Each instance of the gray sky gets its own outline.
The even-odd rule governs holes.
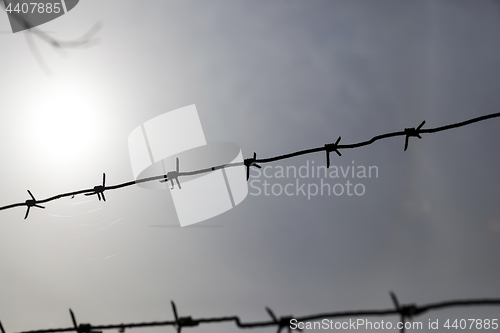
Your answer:
[[[48,77],[38,65],[22,33],[12,34],[6,14],[1,15],[0,142],[2,182],[0,205],[24,201],[29,188],[38,199],[99,184],[104,171],[109,185],[133,179],[126,138],[135,127],[159,114],[195,103],[208,141],[224,141],[239,144],[245,157],[267,157],[319,146],[342,137],[342,143],[359,142],[380,134],[418,126],[423,119],[430,128],[498,111],[500,78],[500,1],[252,1],[82,0],[70,13],[39,27],[62,41],[78,37],[98,21],[103,24],[95,47],[60,52],[36,39],[41,54],[53,74]],[[251,195],[233,210],[190,228],[179,228],[170,193],[133,187],[107,193],[105,204],[94,197],[66,198],[46,204],[46,210],[33,209],[25,221],[23,208],[0,211],[0,318],[7,332],[70,326],[69,307],[74,310],[80,323],[107,324],[171,319],[170,300],[175,300],[181,314],[196,317],[239,315],[245,321],[269,319],[264,306],[269,306],[279,315],[304,315],[322,312],[393,307],[388,293],[392,289],[403,303],[426,303],[462,298],[500,297],[500,195],[499,120],[493,120],[411,140],[408,151],[403,152],[404,138],[385,139],[365,148],[342,151],[342,157],[332,154],[332,166],[378,166],[378,178],[322,179],[330,184],[363,183],[365,194],[349,196]],[[499,318],[499,307],[477,307],[433,312],[414,319],[426,323],[428,319]],[[325,156],[321,153],[268,164],[278,166],[326,165]],[[269,178],[269,184],[319,184],[321,179]],[[233,323],[190,329],[199,332],[238,332]],[[164,332],[172,327],[133,331]],[[273,327],[252,332],[274,332]]]

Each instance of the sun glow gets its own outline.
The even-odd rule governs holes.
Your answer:
[[[61,88],[57,89],[52,89],[41,98],[36,105],[35,111],[32,120],[32,133],[41,153],[54,161],[61,162],[65,161],[71,162],[86,154],[92,148],[95,143],[96,131],[99,125],[95,110],[92,106],[87,97],[75,90],[66,88]]]

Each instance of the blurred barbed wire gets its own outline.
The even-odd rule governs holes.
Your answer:
[[[395,308],[372,310],[344,311],[314,314],[305,316],[284,316],[278,317],[269,307],[265,308],[271,319],[266,321],[244,322],[237,316],[229,316],[206,318],[193,318],[189,316],[182,317],[178,315],[177,307],[173,301],[171,303],[174,320],[131,323],[126,323],[106,325],[78,324],[73,310],[69,310],[73,326],[64,328],[53,328],[18,332],[21,333],[46,333],[67,332],[88,333],[100,333],[104,330],[117,329],[122,333],[127,329],[136,328],[170,326],[175,328],[177,333],[181,333],[182,329],[186,327],[195,327],[204,324],[232,322],[240,329],[245,329],[271,327],[276,327],[278,333],[285,329],[289,332],[300,331],[305,327],[305,323],[319,320],[337,318],[377,317],[399,315],[401,320],[393,326],[392,322],[387,322],[385,328],[390,329],[398,329],[402,333],[415,326],[411,322],[413,318],[427,312],[446,308],[474,306],[500,305],[500,299],[480,299],[454,300],[422,305],[410,304],[401,304],[394,293],[389,292]],[[349,328],[358,329],[363,324],[356,320],[356,324],[350,323]],[[1,333],[7,332],[0,322],[0,329]],[[493,323],[497,322],[499,318],[492,318]],[[342,322],[341,329],[347,329]],[[496,323],[497,328],[492,330],[498,329],[498,323]]]
[[[25,18],[19,15],[12,15],[12,12],[9,18],[17,21],[21,26],[25,27],[24,34],[28,45],[39,66],[45,73],[45,74],[50,76],[52,73],[40,52],[35,42],[34,37],[36,37],[57,50],[62,50],[68,48],[73,48],[85,46],[91,46],[97,43],[97,39],[95,38],[98,32],[103,26],[100,22],[95,23],[88,31],[78,38],[66,41],[60,40],[51,36],[43,30],[32,26]],[[0,8],[6,11],[4,0],[0,0]]]

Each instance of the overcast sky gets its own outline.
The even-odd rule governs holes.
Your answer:
[[[35,43],[51,74],[41,68],[23,33],[12,34],[6,13],[0,15],[0,131],[1,175],[0,206],[26,201],[28,188],[38,199],[98,185],[104,171],[109,185],[133,180],[127,140],[133,129],[157,115],[196,103],[207,142],[231,142],[240,145],[244,157],[269,157],[334,142],[340,135],[344,144],[367,140],[376,135],[417,126],[425,119],[427,127],[435,127],[499,111],[500,102],[500,2],[491,0],[463,1],[310,1],[294,0],[254,1],[82,0],[71,12],[38,28],[63,41],[78,38],[99,21],[102,26],[94,46],[60,51],[35,38]],[[71,306],[79,321],[96,325],[173,319],[169,300],[175,300],[180,314],[201,317],[237,315],[244,321],[267,320],[266,305],[280,315],[304,315],[333,311],[392,308],[389,291],[394,291],[402,303],[425,303],[464,298],[500,297],[500,191],[499,120],[495,119],[411,140],[405,153],[403,137],[386,139],[369,146],[331,155],[333,167],[376,166],[379,177],[299,178],[267,178],[252,171],[248,197],[236,208],[192,227],[180,228],[170,193],[134,187],[106,192],[106,203],[90,197],[65,198],[45,204],[46,210],[32,209],[26,221],[24,207],[0,211],[0,319],[7,332],[71,326],[68,310]],[[322,184],[362,184],[364,195],[266,195],[255,195],[265,180],[277,190],[289,184]],[[500,307],[477,307],[431,312],[414,319],[420,321],[470,318],[499,319]],[[268,164],[272,173],[279,168],[326,165],[324,152]],[[188,329],[194,332],[239,332],[233,323]],[[133,332],[174,332],[173,328],[150,328]],[[275,332],[273,327],[252,332]]]

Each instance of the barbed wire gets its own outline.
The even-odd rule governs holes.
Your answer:
[[[97,22],[85,34],[78,38],[67,41],[62,41],[49,36],[47,33],[40,29],[33,27],[27,30],[25,34],[26,40],[31,51],[39,66],[47,75],[51,75],[52,73],[49,67],[40,53],[34,41],[33,35],[35,36],[48,44],[53,48],[61,50],[65,48],[73,48],[91,45],[96,42],[95,36],[102,26],[101,23]],[[24,21],[23,19],[23,24],[28,24]]]
[[[293,331],[302,331],[300,326],[305,327],[304,323],[323,319],[342,318],[369,317],[380,317],[385,316],[400,315],[399,329],[401,333],[404,333],[408,322],[414,318],[426,312],[447,308],[473,306],[500,305],[500,299],[479,299],[457,300],[447,301],[427,304],[419,306],[415,304],[400,305],[395,293],[389,292],[395,308],[374,310],[345,311],[314,314],[300,317],[290,316],[283,316],[279,317],[268,307],[265,308],[272,320],[251,322],[243,322],[239,316],[229,316],[194,319],[190,316],[179,317],[175,303],[171,301],[174,320],[116,324],[106,325],[78,324],[74,313],[70,308],[69,310],[73,326],[65,328],[57,328],[23,331],[18,333],[46,333],[67,332],[88,333],[100,333],[104,330],[117,329],[122,333],[131,328],[152,327],[171,326],[177,329],[177,333],[181,333],[182,329],[186,327],[195,327],[201,324],[232,322],[240,329],[245,329],[271,327],[277,327],[277,333],[279,333],[286,328],[289,333]],[[6,331],[0,321],[0,333],[7,333]]]
[[[422,139],[421,134],[426,133],[435,133],[455,128],[461,127],[489,119],[500,117],[500,113],[493,113],[464,121],[434,128],[423,129],[424,121],[416,128],[406,128],[402,131],[394,132],[378,135],[369,140],[350,144],[339,144],[342,137],[338,137],[335,143],[328,143],[323,146],[268,158],[258,159],[255,151],[253,157],[245,159],[241,162],[217,165],[208,168],[191,171],[180,172],[180,161],[176,157],[176,170],[161,175],[144,178],[110,186],[105,186],[106,175],[104,172],[102,185],[97,185],[92,188],[59,194],[45,199],[39,200],[35,199],[34,195],[28,190],[31,199],[22,202],[0,207],[0,211],[13,208],[26,206],[27,210],[25,216],[26,220],[32,207],[41,208],[46,208],[38,204],[45,203],[65,197],[73,197],[80,194],[89,195],[96,195],[99,200],[105,200],[104,192],[118,189],[146,182],[157,181],[163,182],[170,181],[173,189],[175,180],[180,190],[181,188],[179,177],[196,175],[206,173],[225,168],[241,166],[246,166],[246,178],[249,179],[250,168],[253,167],[261,168],[260,164],[269,163],[294,157],[309,154],[325,151],[327,168],[330,166],[330,153],[334,152],[341,156],[340,150],[345,149],[352,149],[370,145],[379,140],[400,136],[405,136],[405,141],[404,152],[408,147],[410,137],[416,137]]]
[[[69,41],[64,41],[51,37],[47,32],[35,27],[23,17],[11,12],[8,19],[12,19],[25,28],[25,37],[28,45],[39,66],[47,75],[52,75],[51,71],[39,51],[34,40],[33,36],[35,36],[55,49],[73,48],[91,45],[96,42],[95,36],[101,28],[102,24],[98,22],[80,37]],[[5,12],[6,10],[3,0],[0,0],[1,5],[0,6]]]

